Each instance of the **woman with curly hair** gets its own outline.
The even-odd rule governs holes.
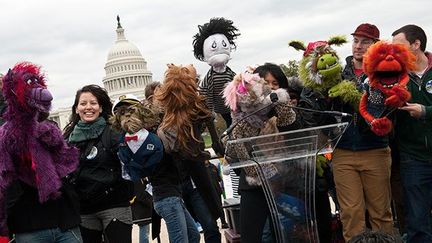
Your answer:
[[[223,213],[221,207],[216,204],[219,197],[213,186],[205,164],[206,160],[210,159],[210,154],[206,151],[203,139],[201,135],[202,129],[204,125],[207,127],[212,137],[214,148],[217,153],[221,153],[222,149],[219,145],[212,114],[206,106],[204,97],[199,95],[196,80],[191,70],[186,67],[177,66],[170,64],[165,74],[165,81],[155,95],[155,98],[165,112],[163,120],[158,130],[158,134],[164,144],[165,152],[171,155],[173,159],[180,162],[183,198],[185,203],[189,210],[195,217],[198,222],[202,225],[204,232],[204,237],[206,242],[220,242],[221,236],[216,221],[220,216]],[[158,212],[158,206],[155,202],[155,208]]]

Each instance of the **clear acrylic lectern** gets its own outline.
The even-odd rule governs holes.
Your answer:
[[[231,156],[232,151],[244,151],[236,154],[237,158],[229,164],[233,169],[253,166],[259,176],[270,210],[277,242],[319,242],[315,217],[314,194],[316,158],[319,155],[331,154],[336,146],[341,136],[349,124],[346,122],[273,134],[227,141],[227,156]]]

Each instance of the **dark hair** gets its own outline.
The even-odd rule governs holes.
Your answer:
[[[97,85],[91,84],[93,85],[87,85],[83,87],[76,92],[75,100],[73,105],[71,109],[72,113],[70,117],[69,122],[64,130],[64,137],[68,137],[80,119],[79,114],[76,114],[76,109],[78,105],[79,100],[82,93],[90,93],[95,96],[99,104],[102,108],[102,112],[99,116],[103,117],[108,123],[112,108],[112,104],[107,92],[105,89]]]
[[[425,52],[426,48],[427,40],[426,34],[422,28],[416,25],[410,24],[412,25],[406,25],[400,28],[392,33],[392,36],[394,36],[401,33],[404,33],[407,40],[410,44],[412,44],[417,40],[419,40],[421,44],[420,43],[420,48],[422,52]]]
[[[283,88],[288,90],[288,82],[287,78],[280,67],[278,65],[271,63],[266,63],[263,65],[259,66],[255,69],[254,73],[258,73],[261,78],[263,78],[269,73],[277,80],[280,88]]]
[[[369,230],[364,232],[353,237],[348,243],[395,243],[396,241],[395,237],[387,233],[380,231],[369,231]]]
[[[150,100],[151,96],[153,96],[154,92],[157,87],[161,86],[161,83],[159,82],[156,81],[152,82],[150,84],[146,85],[145,90],[145,98]]]
[[[233,21],[222,18],[211,18],[209,23],[205,23],[204,25],[198,25],[199,32],[195,35],[192,43],[194,51],[194,55],[197,59],[202,61],[204,60],[203,47],[205,39],[212,35],[217,34],[221,34],[225,35],[229,42],[235,49],[236,47],[234,40],[240,35],[237,28],[233,25]]]
[[[301,96],[302,91],[304,87],[303,83],[302,82],[298,77],[292,76],[293,77],[288,77],[288,91],[291,99],[295,99],[299,100]]]

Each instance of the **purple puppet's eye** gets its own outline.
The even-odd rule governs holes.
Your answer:
[[[33,80],[29,79],[25,82],[30,85],[32,82],[32,81]]]
[[[216,48],[217,46],[216,41],[213,41],[212,46],[212,48]]]
[[[227,43],[223,40],[222,41],[222,45],[223,47],[227,47]]]

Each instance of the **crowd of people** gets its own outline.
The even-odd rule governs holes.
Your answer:
[[[52,99],[37,66],[30,63],[19,64],[2,77],[0,151],[6,155],[0,161],[0,235],[21,242],[132,242],[132,224],[140,225],[140,243],[159,237],[161,217],[165,222],[170,242],[200,242],[200,234],[195,223],[202,225],[205,242],[222,242],[218,218],[226,225],[221,199],[221,190],[215,169],[209,164],[210,154],[206,149],[202,133],[206,130],[211,136],[211,146],[218,157],[224,157],[228,163],[250,156],[247,148],[225,144],[215,127],[215,113],[224,120],[229,131],[228,139],[236,139],[331,124],[339,122],[350,122],[331,158],[317,166],[314,195],[318,238],[320,242],[335,242],[329,196],[332,192],[343,230],[338,242],[396,242],[401,239],[407,242],[432,242],[432,54],[426,51],[427,38],[423,29],[415,25],[406,25],[393,32],[391,44],[403,46],[415,57],[413,70],[401,66],[393,72],[407,71],[409,75],[405,88],[411,93],[401,106],[381,113],[372,122],[364,118],[361,103],[379,105],[384,96],[371,83],[374,78],[364,64],[373,60],[364,58],[371,46],[380,43],[380,30],[371,23],[360,24],[352,34],[352,54],[346,58],[346,65],[330,77],[337,83],[325,88],[321,75],[313,77],[300,73],[298,77],[286,77],[279,65],[267,63],[236,74],[227,65],[234,40],[239,34],[232,22],[223,18],[215,18],[200,28],[200,32],[194,36],[194,53],[196,58],[206,62],[212,67],[202,80],[198,79],[194,65],[168,65],[163,81],[146,85],[144,101],[132,95],[121,95],[113,104],[104,88],[93,84],[82,87],[76,93],[69,122],[63,132],[47,119]],[[241,243],[275,242],[274,227],[270,208],[256,169],[252,166],[236,170],[239,177]],[[304,49],[305,68],[319,64],[320,60],[307,59],[309,54],[317,56],[321,51],[329,60],[338,55],[328,46],[341,43],[340,39],[309,43]],[[376,121],[388,115],[393,125],[390,133],[377,134]],[[352,115],[340,119],[327,114],[313,113],[309,110],[345,112]],[[401,54],[392,49],[384,59],[390,63]],[[342,91],[333,87],[343,82],[350,96],[339,95]],[[278,100],[271,107],[267,103],[271,93],[277,94]],[[263,169],[278,170],[271,165],[263,165]]]

